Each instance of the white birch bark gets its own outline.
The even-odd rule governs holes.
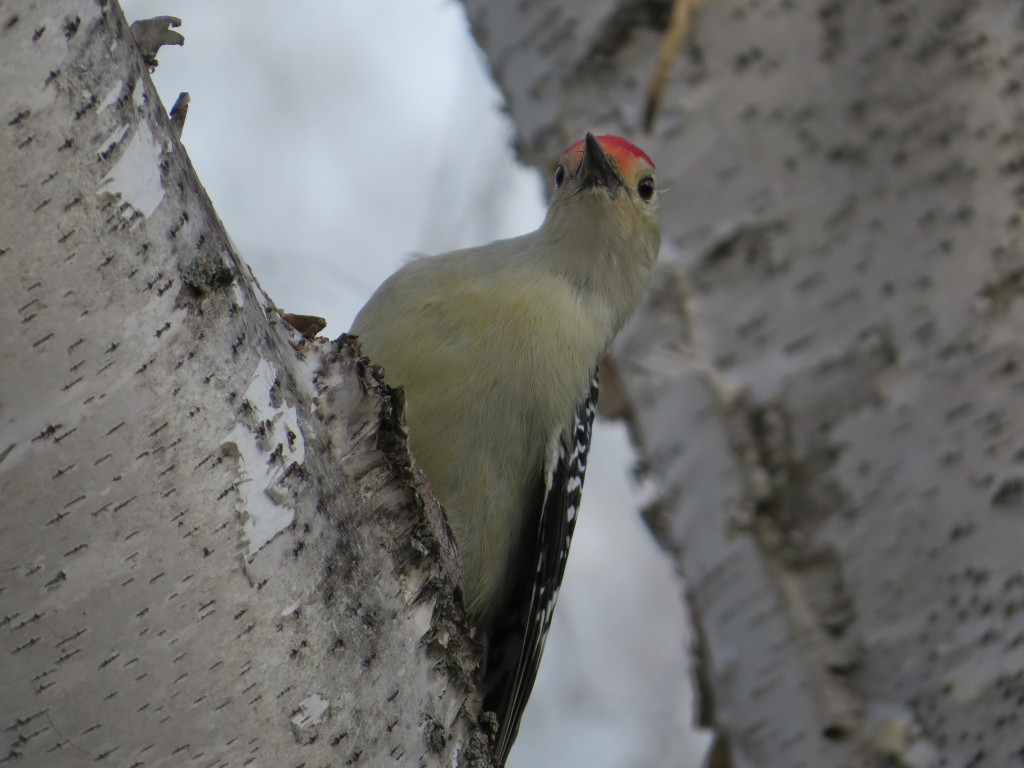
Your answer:
[[[652,134],[642,133],[643,98],[670,3],[577,0],[525,3],[464,0],[519,129],[521,155],[531,161],[551,157],[586,130],[620,133],[640,143],[658,163],[665,233],[661,267],[645,310],[620,339],[614,354],[639,446],[664,493],[650,519],[661,542],[677,556],[700,639],[695,659],[704,724],[717,732],[711,765],[750,768],[849,766],[1008,766],[1024,764],[1024,741],[1019,716],[1024,697],[1024,449],[1020,213],[1024,166],[1023,11],[1008,0],[892,0],[888,2],[707,1],[672,72]]]
[[[476,721],[481,698],[471,683],[479,656],[452,595],[457,576],[455,554],[436,503],[426,502],[405,447],[399,402],[350,344],[306,345],[280,319],[229,241],[160,103],[117,4],[106,0],[21,0],[0,5],[0,313],[5,331],[0,346],[0,762],[30,766],[450,765],[484,760]]]

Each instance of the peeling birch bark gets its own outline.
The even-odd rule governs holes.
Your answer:
[[[2,401],[0,405],[0,711],[0,760],[27,765],[204,765],[485,764],[484,740],[475,721],[482,700],[474,685],[479,655],[453,590],[458,578],[457,556],[441,512],[409,459],[398,398],[349,339],[311,345],[285,323],[236,253],[179,142],[117,4],[106,0],[49,0],[5,5],[0,23],[0,276]]]

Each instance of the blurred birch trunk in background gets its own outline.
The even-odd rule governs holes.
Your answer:
[[[717,733],[711,764],[741,768],[1024,765],[1024,469],[1024,260],[1020,209],[1024,193],[1024,9],[1011,0],[709,1],[699,9],[673,68],[649,134],[644,132],[645,92],[671,9],[667,1],[577,0],[463,0],[519,130],[521,157],[540,165],[586,131],[620,133],[642,145],[658,164],[665,226],[661,267],[645,310],[618,340],[613,356],[635,440],[663,495],[648,517],[660,542],[677,557],[699,638],[694,659],[703,723]]]

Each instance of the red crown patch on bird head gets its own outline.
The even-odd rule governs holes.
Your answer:
[[[635,145],[622,137],[614,135],[602,135],[595,137],[607,156],[614,161],[616,168],[623,177],[629,178],[635,176],[635,167],[638,160],[643,160],[652,169],[656,168],[653,162],[645,152]],[[568,147],[563,153],[562,157],[573,156],[572,166],[578,165],[584,151],[585,139],[581,139]]]

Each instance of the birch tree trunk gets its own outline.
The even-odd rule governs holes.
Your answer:
[[[0,733],[0,761],[31,766],[451,765],[484,764],[486,749],[476,723],[481,698],[472,685],[479,656],[453,594],[458,562],[443,519],[408,458],[398,399],[348,341],[310,346],[285,324],[235,252],[174,133],[117,4],[106,0],[22,0],[3,4],[0,33],[0,307],[5,331],[0,346]]]
[[[649,517],[660,540],[678,558],[699,640],[695,660],[704,724],[717,733],[710,764],[748,768],[851,766],[1007,766],[1024,764],[1024,565],[1024,448],[1021,214],[1024,165],[1024,10],[1009,0],[892,0],[885,2],[709,1],[701,7],[671,74],[651,134],[643,136],[644,94],[669,14],[669,3],[575,0],[523,3],[464,0],[519,130],[524,159],[548,158],[588,129],[635,138],[658,163],[665,232],[661,268],[646,308],[619,340],[614,357],[638,444],[664,495]]]

